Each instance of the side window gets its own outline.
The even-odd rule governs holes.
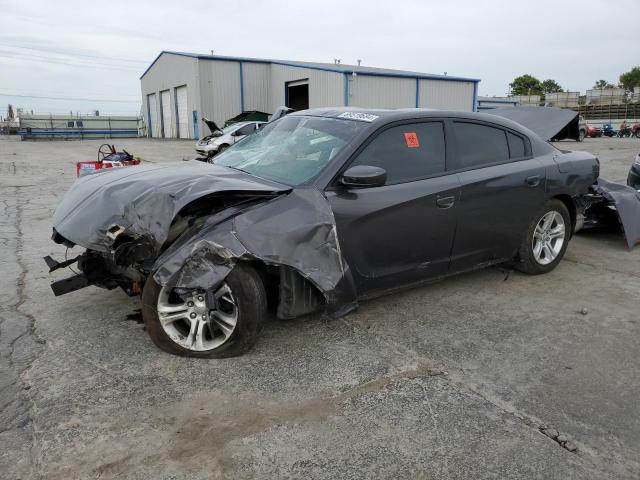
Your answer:
[[[466,168],[475,167],[509,160],[509,152],[506,135],[503,129],[478,124],[461,122],[455,122],[455,129],[461,168]]]
[[[510,154],[510,158],[515,159],[521,158],[525,157],[526,152],[525,145],[523,138],[517,135],[507,132],[508,143],[509,147]]]
[[[83,128],[83,121],[76,121],[76,127],[81,128]]]
[[[67,127],[69,128],[73,128],[74,126],[74,122],[72,121],[68,121],[67,123]]]
[[[255,131],[255,124],[251,123],[242,127],[237,131],[237,135],[247,135]]]
[[[445,172],[445,144],[443,123],[439,122],[427,122],[403,125],[387,129],[373,139],[350,165],[367,165],[381,167],[387,172],[387,184],[394,184],[407,182]]]

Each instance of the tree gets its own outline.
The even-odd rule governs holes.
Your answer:
[[[619,78],[620,84],[628,91],[632,91],[636,86],[640,86],[640,67],[634,67],[628,72],[621,74]]]
[[[541,85],[542,90],[544,94],[550,93],[554,93],[561,92],[565,91],[563,89],[555,80],[551,79],[547,79],[542,82]]]
[[[613,84],[610,83],[605,80],[602,79],[595,82],[594,88],[597,89],[615,88]]]
[[[542,95],[542,85],[540,81],[536,78],[529,74],[525,74],[515,78],[512,83],[509,84],[511,91],[511,95]]]

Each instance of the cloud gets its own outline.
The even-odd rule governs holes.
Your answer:
[[[89,111],[96,108],[106,113],[138,113],[140,103],[28,99],[10,94],[120,100],[140,99],[139,75],[162,49],[206,53],[213,49],[217,54],[328,62],[340,57],[345,64],[361,59],[366,65],[481,78],[480,94],[506,95],[509,82],[519,74],[530,73],[541,78],[554,78],[565,88],[584,91],[600,78],[615,82],[620,74],[632,67],[635,44],[635,16],[623,12],[635,12],[637,4],[632,0],[617,1],[615,8],[602,9],[602,2],[589,0],[562,2],[543,0],[535,3],[507,1],[482,2],[467,0],[452,2],[408,0],[393,2],[372,0],[272,1],[263,0],[232,2],[198,1],[165,1],[141,2],[110,0],[108,4],[73,0],[62,2],[39,1],[0,3],[0,101],[39,111]],[[584,33],[598,31],[598,37]]]

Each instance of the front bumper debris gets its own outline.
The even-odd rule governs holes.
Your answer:
[[[55,296],[59,296],[93,285],[103,288],[110,289],[120,287],[130,296],[139,294],[146,276],[139,270],[129,267],[123,267],[116,264],[110,256],[96,251],[87,250],[77,257],[59,262],[49,256],[44,257],[50,272],[69,267],[75,264],[79,272],[72,270],[75,275],[55,281],[50,285]]]

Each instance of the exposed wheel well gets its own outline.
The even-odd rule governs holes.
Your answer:
[[[279,318],[284,319],[293,318],[318,311],[325,303],[324,297],[320,290],[296,270],[287,266],[277,266],[269,265],[260,260],[254,260],[246,262],[257,271],[264,284],[270,309],[274,311]]]
[[[571,218],[572,228],[571,233],[572,235],[576,227],[577,215],[577,210],[576,205],[573,199],[570,195],[565,194],[561,194],[554,197],[553,198],[557,199],[563,202],[567,208],[569,212]]]

